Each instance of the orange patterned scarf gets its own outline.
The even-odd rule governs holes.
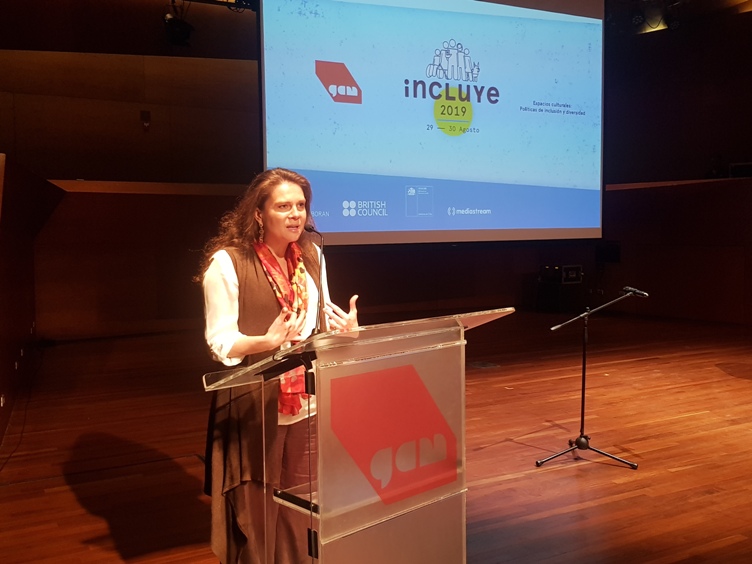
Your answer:
[[[308,303],[307,277],[300,247],[295,243],[289,244],[285,256],[289,278],[284,272],[266,244],[258,243],[253,246],[259,258],[267,278],[281,307],[287,307],[291,312],[295,312],[299,315],[307,313]],[[279,413],[297,415],[302,408],[301,399],[307,399],[309,395],[305,391],[305,369],[301,366],[280,375],[280,390],[278,404]]]

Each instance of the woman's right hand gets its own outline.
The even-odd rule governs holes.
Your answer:
[[[299,315],[285,307],[281,310],[279,314],[272,323],[267,331],[266,336],[271,349],[280,347],[283,343],[300,340],[300,334],[305,322],[305,311]]]
[[[286,342],[293,342],[301,340],[300,335],[305,323],[305,311],[298,315],[287,308],[283,308],[264,334],[252,336],[242,335],[237,339],[228,353],[228,357],[242,357],[251,354],[266,352],[277,349]]]

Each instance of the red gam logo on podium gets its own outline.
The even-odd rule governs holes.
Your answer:
[[[458,467],[456,438],[413,365],[393,368],[331,380],[331,416],[333,432],[385,504],[390,504],[456,481]]]

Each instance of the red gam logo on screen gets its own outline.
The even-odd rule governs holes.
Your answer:
[[[332,430],[384,503],[393,503],[456,481],[458,465],[456,438],[413,365],[394,368],[331,380]]]
[[[323,61],[315,60],[315,71],[318,78],[332,98],[333,102],[343,103],[362,104],[362,91],[352,75],[344,63]]]

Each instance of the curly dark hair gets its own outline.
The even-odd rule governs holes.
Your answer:
[[[229,248],[237,249],[246,256],[250,254],[252,245],[260,241],[260,226],[256,217],[256,210],[261,210],[276,187],[285,182],[297,185],[302,189],[306,202],[306,224],[315,227],[310,210],[312,191],[310,183],[305,177],[293,171],[282,168],[273,168],[256,175],[234,208],[223,216],[220,221],[218,234],[209,240],[205,246],[199,274],[195,281],[201,281],[211,261],[213,254],[219,250]],[[298,241],[309,267],[318,263],[316,251],[309,232],[303,231]]]

